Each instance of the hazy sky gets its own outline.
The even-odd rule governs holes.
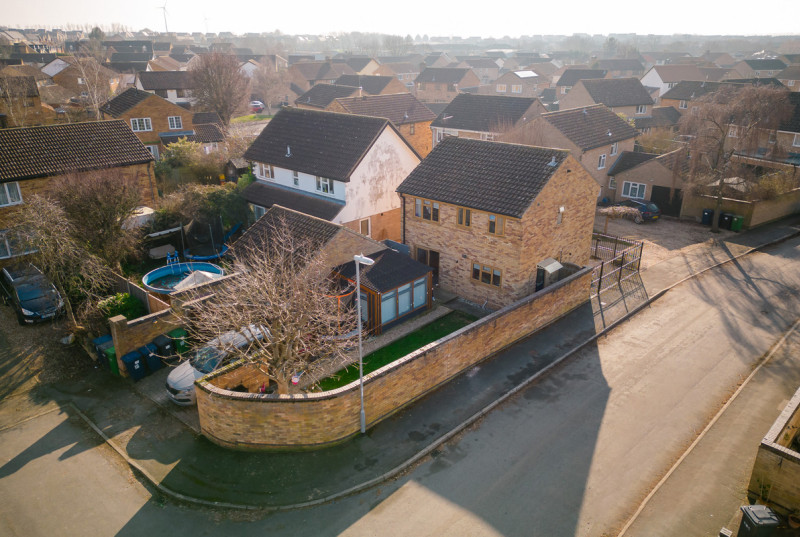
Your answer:
[[[277,29],[288,34],[321,34],[348,31],[376,32],[396,34],[495,37],[546,34],[607,33],[737,35],[773,34],[799,34],[797,0],[778,0],[754,1],[670,0],[665,2],[584,0],[495,2],[469,0],[436,2],[417,0],[384,1],[348,0],[341,2],[322,0],[252,2],[243,0],[166,0],[167,22],[170,31],[230,31],[236,33],[272,31]],[[0,25],[16,27],[66,27],[69,23],[108,26],[119,23],[133,30],[145,28],[164,31],[164,21],[161,8],[165,0],[145,0],[134,2],[122,2],[118,0],[3,0]]]

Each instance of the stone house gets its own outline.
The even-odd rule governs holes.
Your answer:
[[[398,188],[404,207],[404,240],[417,260],[432,267],[435,279],[442,288],[475,303],[497,309],[531,294],[558,277],[546,268],[553,262],[583,266],[588,262],[595,209],[596,183],[581,165],[565,150],[459,138],[447,138],[437,146]]]
[[[434,147],[446,137],[450,136],[491,140],[508,131],[514,129],[547,111],[543,104],[536,98],[528,98],[469,94],[465,93],[455,97],[431,124],[432,146]]]
[[[24,254],[16,249],[12,229],[15,225],[17,211],[31,195],[46,193],[54,180],[68,174],[113,169],[116,175],[137,179],[140,189],[142,203],[155,206],[157,202],[154,176],[152,168],[153,158],[123,120],[114,120],[6,129],[0,129],[0,188],[0,261]]]
[[[550,82],[548,77],[539,74],[533,70],[520,70],[518,71],[510,71],[501,75],[495,80],[494,84],[482,85],[479,91],[480,94],[531,98],[536,97],[540,94],[542,89],[549,87]]]
[[[609,201],[616,202],[626,199],[632,199],[640,201],[651,201],[660,207],[664,214],[678,216],[680,212],[684,183],[688,169],[685,149],[681,148],[664,154],[624,151],[607,172]]]
[[[561,109],[566,109],[599,104],[603,104],[614,112],[630,118],[649,116],[652,110],[653,100],[648,92],[637,78],[610,78],[608,79],[590,79],[578,81],[569,93],[560,99],[559,104]]]
[[[432,146],[430,126],[436,115],[410,93],[397,93],[399,94],[340,98],[335,99],[326,109],[330,111],[374,117],[381,117],[389,119],[395,126],[403,137],[418,153],[423,158],[430,152]]]
[[[415,80],[415,95],[421,102],[450,102],[462,91],[467,88],[477,88],[480,84],[480,80],[472,70],[467,68],[443,68],[429,67],[422,71]]]
[[[135,83],[136,89],[157,95],[175,104],[186,107],[190,107],[193,102],[191,93],[193,86],[190,71],[142,71],[137,73]]]
[[[593,106],[550,112],[540,116],[504,136],[503,140],[516,141],[533,145],[567,149],[585,168],[597,183],[596,193],[598,198],[609,197],[607,172],[622,151],[633,151],[637,131],[627,122],[602,104]]]
[[[242,192],[258,219],[270,206],[277,204],[342,225],[378,240],[389,239],[401,241],[401,207],[394,190],[421,160],[419,155],[388,119],[293,108],[284,108],[271,120],[243,156],[252,163],[256,180]]]

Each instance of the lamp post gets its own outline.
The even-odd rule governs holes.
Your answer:
[[[374,264],[374,260],[361,254],[353,256],[356,268],[356,286],[358,334],[359,379],[360,389],[360,424],[361,434],[365,433],[365,427],[366,423],[364,401],[363,378],[363,362],[362,339],[362,325],[361,304],[360,281],[360,265],[370,266]]]

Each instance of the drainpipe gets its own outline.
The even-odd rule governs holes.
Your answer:
[[[406,205],[406,200],[405,196],[401,194],[402,204],[402,243],[406,245],[406,230],[405,226],[406,220],[406,215],[405,211]]]

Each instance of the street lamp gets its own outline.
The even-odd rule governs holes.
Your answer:
[[[360,265],[370,266],[374,264],[374,260],[361,254],[353,256],[356,268],[356,290],[358,326],[358,346],[359,368],[360,398],[360,422],[361,434],[365,433],[365,427],[366,421],[365,416],[363,378],[362,324],[361,307],[360,278]]]

